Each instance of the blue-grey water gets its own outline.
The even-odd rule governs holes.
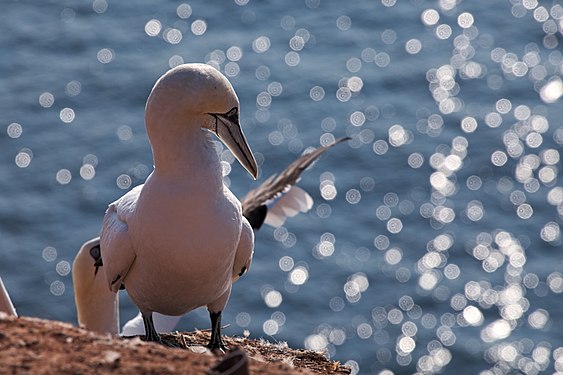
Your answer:
[[[224,317],[228,334],[244,334],[325,352],[362,374],[435,373],[492,374],[521,373],[563,373],[563,254],[562,250],[563,196],[562,178],[563,108],[561,99],[563,6],[561,1],[512,0],[484,1],[307,0],[295,1],[150,1],[2,0],[0,15],[0,274],[20,314],[76,322],[71,276],[72,259],[82,242],[98,234],[105,206],[134,186],[143,182],[153,165],[143,121],[144,103],[155,80],[169,68],[183,62],[208,62],[227,74],[240,97],[243,128],[260,162],[262,179],[255,183],[236,162],[225,179],[240,197],[268,176],[279,171],[308,148],[348,135],[353,140],[333,149],[305,174],[299,184],[316,200],[311,212],[288,220],[282,229],[262,228],[257,235],[255,256],[250,272],[236,284]],[[207,312],[201,309],[184,316],[179,329],[208,328]],[[136,309],[122,294],[122,320],[134,316]]]

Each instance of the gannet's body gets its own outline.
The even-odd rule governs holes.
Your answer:
[[[249,191],[242,201],[242,212],[254,230],[259,229],[263,223],[276,227],[282,226],[287,217],[291,217],[301,212],[305,213],[313,207],[313,200],[309,194],[294,184],[299,181],[301,173],[324,152],[336,144],[349,138],[342,138],[328,146],[322,147],[301,156],[280,173],[269,178],[257,188]],[[73,276],[75,297],[79,323],[86,328],[95,331],[115,334],[119,333],[119,316],[117,295],[108,290],[99,270],[102,265],[100,254],[100,238],[95,238],[84,243],[76,255],[73,266]],[[154,313],[154,325],[157,332],[171,332],[182,316],[170,316]],[[121,334],[125,336],[144,335],[145,331],[142,316],[138,314],[123,325]],[[236,254],[234,270],[241,270],[239,274],[234,276],[233,282],[247,270],[250,264],[246,255],[241,252]]]
[[[157,168],[144,185],[136,187],[115,203],[111,204],[105,217],[101,240],[102,256],[107,278],[115,292],[124,281],[129,294],[141,310],[156,311],[169,315],[179,315],[201,306],[209,305],[212,310],[222,311],[230,292],[232,276],[241,270],[233,270],[235,255],[239,252],[249,257],[253,248],[253,236],[251,227],[243,217],[240,203],[235,197],[210,170],[204,170],[192,179],[180,178],[176,181],[159,177]],[[211,156],[216,157],[215,151],[209,145],[199,152],[206,155],[211,166]]]
[[[250,261],[253,250],[253,232],[247,220],[243,217],[240,202],[223,183],[221,166],[207,129],[217,135],[255,179],[258,173],[257,165],[240,127],[238,114],[239,108],[238,98],[228,80],[211,66],[200,64],[183,64],[169,71],[158,80],[147,101],[145,121],[154,157],[154,170],[144,184],[135,188],[110,205],[104,218],[100,242],[106,282],[114,293],[124,284],[131,298],[143,315],[147,340],[160,341],[152,320],[152,313],[157,312],[169,315],[180,315],[200,306],[207,306],[212,322],[212,338],[209,345],[212,349],[221,349],[223,345],[220,335],[220,317],[230,295],[232,281]],[[242,260],[241,268],[235,270],[235,259]]]

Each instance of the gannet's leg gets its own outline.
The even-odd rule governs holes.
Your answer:
[[[148,312],[150,313],[142,313],[143,321],[145,328],[145,341],[149,341],[162,343],[162,341],[154,326],[154,323],[152,317],[152,312]]]
[[[221,317],[222,311],[217,312],[213,312],[209,311],[212,326],[211,329],[211,336],[209,344],[206,346],[212,351],[218,350],[221,351],[226,351],[227,349],[223,342],[221,335]]]
[[[181,318],[181,316],[168,316],[155,312],[152,314],[154,326],[157,332],[162,333],[168,333],[172,332]],[[139,312],[136,316],[125,323],[122,328],[121,335],[125,337],[132,336],[144,336],[145,334],[143,318],[141,313]]]
[[[167,337],[161,337],[156,330],[153,319],[153,315],[152,311],[147,313],[141,313],[146,333],[143,339],[145,341],[154,342],[173,348],[183,348],[183,346],[171,339]]]
[[[216,351],[223,352],[229,349],[225,346],[221,336],[221,318],[222,312],[226,305],[231,292],[232,284],[225,293],[218,299],[212,303],[207,305],[210,317],[211,323],[211,337],[208,345],[206,346],[212,351]]]

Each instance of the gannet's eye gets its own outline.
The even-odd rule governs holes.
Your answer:
[[[212,116],[217,120],[219,119],[223,121],[227,120],[227,121],[235,124],[239,124],[239,116],[238,107],[233,107],[232,109],[225,113],[207,113]],[[217,124],[215,124],[216,128]]]
[[[225,112],[225,117],[226,117],[231,121],[235,123],[238,123],[239,117],[238,109],[237,107],[233,107],[231,110],[226,113]]]
[[[101,255],[100,248],[100,246],[99,245],[92,247],[90,250],[90,254],[93,259],[96,260],[100,259]]]
[[[239,122],[239,118],[238,107],[234,107],[226,113],[210,113],[208,114],[215,118],[214,128],[213,125],[209,125],[206,127],[217,135],[218,135],[218,123],[219,121],[226,125],[227,127],[232,126],[228,124],[235,124],[238,126]]]
[[[99,269],[103,264],[101,257],[101,254],[100,245],[95,245],[97,246],[92,247],[89,252],[91,257],[95,260],[94,265],[95,269],[94,274],[96,276],[99,270]]]

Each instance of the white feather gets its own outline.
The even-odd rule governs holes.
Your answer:
[[[287,218],[295,216],[301,212],[304,213],[308,212],[313,206],[313,200],[311,196],[302,189],[296,186],[293,186],[278,198],[273,200],[270,204],[264,223],[276,228],[282,226]]]
[[[0,280],[0,312],[3,312],[9,315],[17,316],[17,314],[9,295],[3,283],[1,277]]]

